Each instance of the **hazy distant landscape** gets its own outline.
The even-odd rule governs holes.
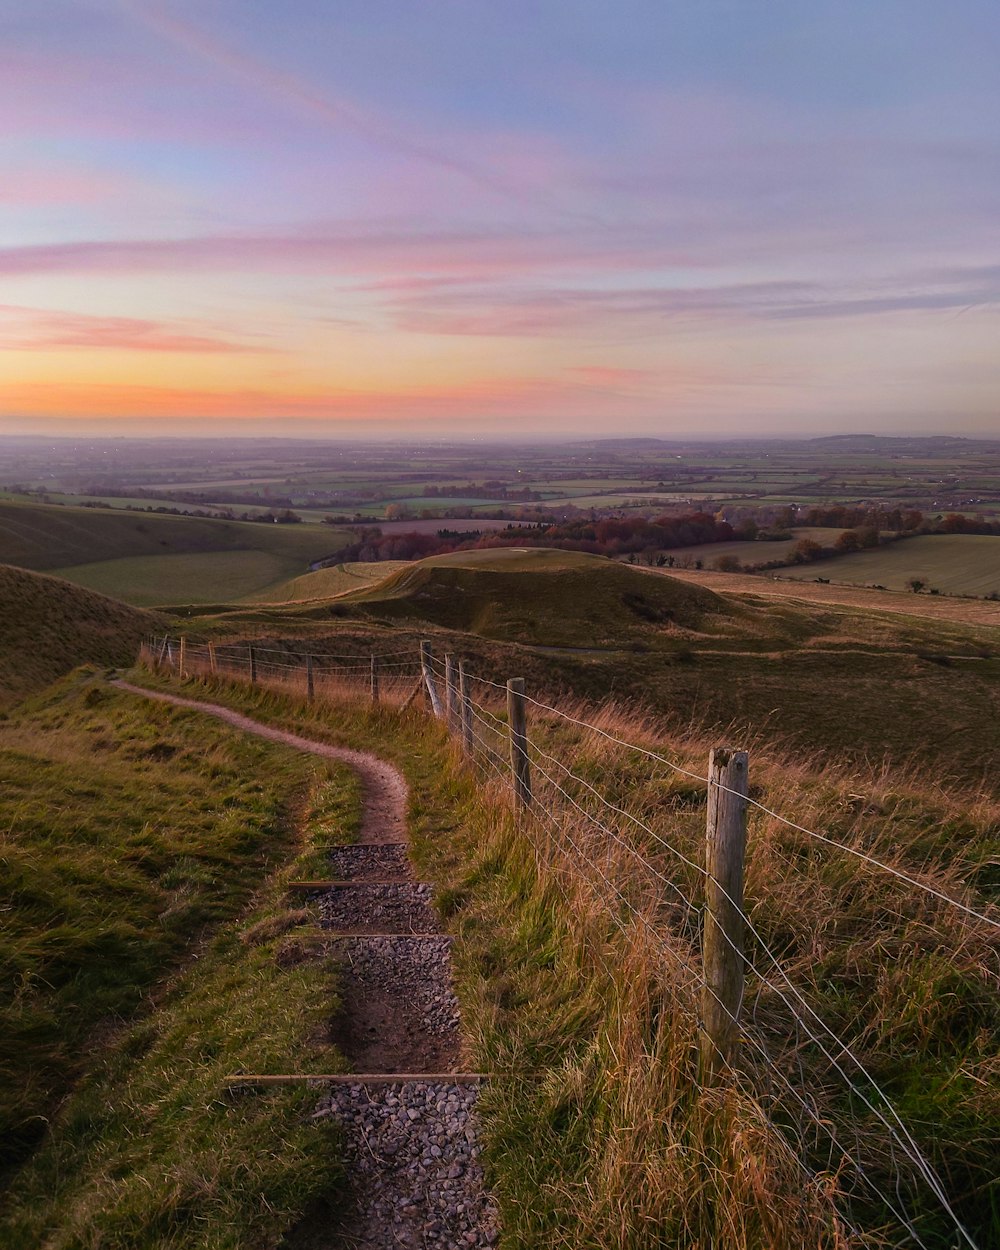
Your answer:
[[[0,445],[0,526],[6,526],[7,558],[142,605],[277,597],[318,563],[339,564],[347,547],[360,549],[348,559],[377,560],[376,538],[393,538],[382,559],[426,555],[434,544],[405,545],[404,535],[442,536],[442,544],[546,542],[598,550],[588,523],[710,516],[733,531],[726,540],[657,545],[639,532],[604,543],[606,554],[665,567],[770,575],[904,591],[978,597],[1000,596],[1000,444],[974,440],[847,437],[738,445],[684,444],[648,439],[524,447],[369,447],[324,444],[229,442],[196,448],[172,442],[69,444],[10,439]],[[23,534],[33,516],[41,527],[33,549]],[[875,549],[860,550],[862,530]]]

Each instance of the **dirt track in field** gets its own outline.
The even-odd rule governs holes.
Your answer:
[[[333,1116],[343,1125],[353,1204],[336,1219],[318,1223],[314,1218],[286,1238],[285,1250],[421,1250],[493,1245],[498,1234],[497,1215],[483,1184],[477,1136],[476,1083],[453,1082],[462,1054],[459,1007],[452,988],[450,939],[440,931],[429,888],[415,880],[407,854],[407,785],[399,771],[373,754],[323,743],[261,723],[222,705],[198,701],[118,680],[111,684],[128,693],[212,716],[239,730],[352,768],[362,784],[363,811],[358,842],[330,850],[330,879],[344,884],[314,892],[318,920],[330,937],[326,954],[337,960],[341,1007],[330,1023],[330,1037],[358,1073],[358,1083],[334,1086],[318,1105],[316,1117]],[[396,1074],[394,1081],[367,1084],[365,1074]],[[439,1074],[436,1080],[408,1078],[407,1073]]]

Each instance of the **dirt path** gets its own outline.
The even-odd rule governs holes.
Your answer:
[[[358,1074],[358,1083],[333,1087],[320,1103],[315,1117],[334,1116],[344,1127],[346,1155],[351,1169],[352,1208],[332,1228],[310,1224],[287,1239],[288,1250],[379,1250],[492,1246],[498,1235],[498,1218],[484,1187],[478,1156],[475,1083],[453,1082],[462,1054],[459,1007],[453,991],[449,937],[442,934],[431,901],[431,886],[415,881],[406,851],[407,782],[393,766],[371,754],[325,744],[264,724],[222,705],[192,700],[118,680],[111,684],[133,694],[216,717],[240,731],[350,766],[361,781],[363,811],[358,843],[329,851],[330,879],[344,884],[314,892],[319,922],[330,935],[330,951],[338,962],[341,1008],[330,1023],[330,1036]],[[391,1082],[364,1083],[364,1073],[397,1074]],[[442,1073],[440,1080],[411,1080],[406,1073]]]

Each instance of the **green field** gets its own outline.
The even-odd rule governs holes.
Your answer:
[[[927,589],[933,588],[947,594],[984,596],[993,593],[1000,594],[1000,536],[953,534],[919,536],[899,541],[874,550],[853,553],[828,562],[783,570],[781,576],[810,580],[818,576],[830,577],[833,581],[861,585],[882,585],[893,590],[906,590],[909,579],[918,578],[924,581]]]
[[[341,1071],[344,1062],[322,1032],[335,1001],[328,964],[281,957],[301,919],[283,886],[289,876],[314,874],[322,861],[310,846],[322,823],[323,842],[352,840],[359,809],[358,787],[347,770],[227,730],[212,721],[110,689],[100,680],[78,672],[0,727],[0,819],[4,875],[0,973],[0,1163],[8,1170],[0,1212],[0,1243],[8,1250],[97,1245],[134,1250],[274,1246],[314,1200],[335,1193],[340,1163],[335,1134],[309,1118],[316,1094],[302,1085],[238,1103],[225,1095],[225,1075],[248,1064],[255,1070]]]
[[[800,540],[808,538],[825,546],[832,546],[843,531],[839,529],[802,527],[794,529],[792,538],[773,541],[734,541],[704,544],[694,547],[664,549],[663,554],[674,557],[680,567],[693,567],[695,561],[701,561],[702,568],[711,569],[719,558],[735,557],[744,565],[752,565],[786,558]]]
[[[203,603],[249,597],[304,573],[311,564],[347,541],[347,532],[327,526],[271,524],[131,513],[115,510],[0,503],[0,562],[51,573],[132,604]]]

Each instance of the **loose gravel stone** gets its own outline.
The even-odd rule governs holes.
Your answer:
[[[477,1086],[410,1082],[393,1086],[340,1085],[331,1089],[318,1110],[334,1115],[344,1126],[348,1158],[352,1166],[354,1210],[344,1229],[345,1243],[365,1250],[436,1248],[446,1250],[469,1246],[490,1247],[498,1240],[498,1214],[485,1189],[475,1147]]]
[[[412,876],[405,846],[388,844],[352,845],[329,849],[330,878],[348,881],[382,881],[396,879],[406,883]]]
[[[360,882],[356,884],[326,891],[318,898],[322,927],[339,930],[379,933],[439,933],[437,918],[430,906],[432,889],[430,885],[407,882],[377,884]]]
[[[453,992],[450,957],[450,939],[444,936],[412,940],[402,936],[376,936],[338,939],[333,945],[333,952],[341,956],[341,973],[345,1000],[363,1000],[370,1004],[379,999],[389,1000],[415,1019],[417,1026],[428,1034],[453,1039],[457,1051],[460,1023],[459,1004]]]

